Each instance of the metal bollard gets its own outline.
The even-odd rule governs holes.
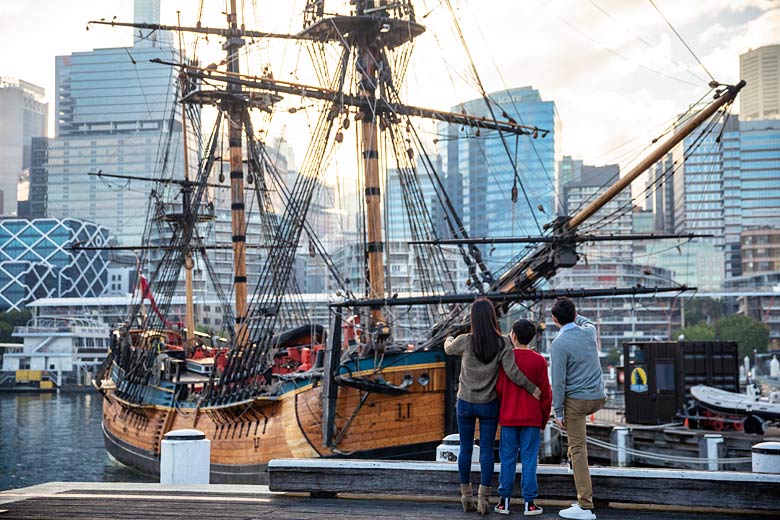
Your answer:
[[[767,473],[780,474],[780,442],[762,442],[752,446],[752,471],[756,473]]]
[[[443,439],[442,444],[438,445],[436,451],[436,462],[457,462],[460,454],[460,438],[459,434],[450,434]],[[472,459],[472,463],[478,463],[480,453],[480,449],[478,445],[475,445],[473,449]]]
[[[631,458],[627,451],[629,447],[630,440],[629,436],[630,432],[629,428],[624,426],[615,426],[612,431],[612,441],[617,447],[616,460],[614,461],[618,467],[626,467],[630,465]]]
[[[160,473],[160,484],[209,484],[210,462],[210,442],[201,431],[189,429],[176,430],[166,433],[161,444]]]
[[[719,471],[719,466],[718,460],[719,458],[719,445],[724,442],[722,434],[706,434],[705,437],[706,446],[707,468],[710,471]]]
[[[553,457],[552,434],[552,421],[548,421],[543,432],[542,450],[542,454],[544,459],[549,459]]]

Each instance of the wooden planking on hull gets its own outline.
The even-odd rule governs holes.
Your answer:
[[[385,377],[390,382],[394,379],[400,384],[405,374],[412,376],[416,382],[408,387],[409,393],[397,396],[370,394],[336,447],[336,451],[317,445],[317,449],[323,456],[334,455],[339,453],[381,449],[395,445],[413,444],[419,442],[440,441],[444,435],[444,365],[438,366],[419,369],[408,369],[403,373],[389,374]],[[307,392],[300,395],[297,409],[301,427],[307,439],[321,439],[321,392]],[[342,430],[360,402],[363,392],[353,388],[343,386],[340,390],[336,418],[336,432]],[[430,382],[422,386],[418,381],[422,374],[429,374]]]
[[[410,378],[413,382],[407,386],[408,393],[400,395],[370,394],[334,450],[322,446],[321,403],[321,386],[308,386],[285,394],[275,401],[260,399],[220,410],[202,409],[198,411],[157,406],[153,407],[133,408],[112,397],[110,390],[104,402],[104,428],[119,441],[158,458],[162,438],[169,430],[195,428],[204,432],[211,441],[211,463],[225,467],[262,465],[275,458],[336,456],[342,453],[378,452],[406,445],[430,445],[441,440],[444,434],[444,398],[446,375],[443,363],[429,363],[424,365],[391,367],[382,374],[389,384],[400,385]],[[341,387],[337,410],[337,432],[342,430],[360,402],[363,392],[352,387]]]

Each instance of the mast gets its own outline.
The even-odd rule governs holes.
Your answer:
[[[378,141],[377,137],[378,127],[374,110],[377,85],[377,65],[381,58],[375,47],[371,47],[365,39],[358,46],[357,51],[358,55],[357,68],[361,78],[360,85],[361,94],[368,103],[359,110],[362,117],[361,128],[360,151],[363,159],[366,212],[366,255],[369,279],[369,299],[383,298],[385,290],[385,279],[383,255],[384,245],[382,234],[381,195],[379,178]],[[385,323],[381,307],[372,307],[370,311],[372,326]],[[359,4],[356,12],[362,16],[364,7]]]
[[[737,85],[728,87],[719,96],[715,101],[699,112],[686,123],[665,142],[611,186],[600,196],[581,210],[569,220],[566,226],[568,230],[573,230],[594,214],[620,192],[628,186],[647,169],[655,163],[692,132],[703,122],[710,117],[725,104],[733,101],[739,91],[747,84],[742,79]]]
[[[228,93],[233,94],[232,100],[227,102],[230,169],[231,203],[231,219],[234,266],[235,330],[235,344],[239,345],[247,340],[247,285],[246,262],[246,232],[242,151],[243,111],[242,103],[238,101],[242,88],[240,84],[228,84],[227,89]],[[239,62],[238,51],[245,44],[238,32],[236,0],[230,0],[230,11],[227,16],[229,27],[227,41],[223,47],[227,52],[227,69],[229,73],[239,74]]]
[[[185,270],[185,317],[186,339],[188,342],[194,339],[195,333],[193,291],[193,272],[194,262],[192,254],[192,249],[188,247],[184,262]],[[182,214],[186,216],[189,212],[189,206],[191,202],[191,191],[189,169],[189,158],[187,126],[186,104],[181,104],[182,116],[182,132],[183,136],[184,170],[185,188],[183,191],[183,209]],[[185,94],[185,86],[187,82],[184,70],[179,73],[180,91],[183,97]],[[180,54],[179,59],[184,63],[184,53],[182,41],[182,35],[180,31],[178,35],[179,43],[179,50]],[[180,20],[180,11],[177,11],[177,17],[178,25],[181,25]]]

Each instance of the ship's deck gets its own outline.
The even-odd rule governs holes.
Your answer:
[[[271,493],[266,486],[210,485],[165,486],[157,484],[101,483],[50,483],[37,486],[0,492],[0,516],[1,520],[20,519],[148,519],[152,518],[183,519],[205,518],[216,519],[254,519],[258,518],[291,519],[354,519],[359,518],[394,519],[401,518],[430,519],[479,518],[475,513],[463,513],[456,492],[446,497],[398,497],[345,495],[330,499],[319,499],[300,494],[285,494]],[[729,512],[721,509],[716,512],[675,508],[653,508],[649,506],[622,506],[613,504],[608,508],[597,509],[599,520],[655,520],[766,519],[777,513],[766,514]],[[545,514],[535,518],[558,518],[557,512],[569,503],[560,501],[550,502],[539,500],[539,504],[544,506]],[[515,515],[520,518],[521,507],[517,505]]]

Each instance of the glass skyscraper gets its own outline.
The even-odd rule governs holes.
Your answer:
[[[740,55],[740,78],[744,79],[747,84],[740,95],[740,119],[745,120],[750,120],[776,118],[780,117],[780,44],[776,44],[753,49]]]
[[[567,168],[567,164],[578,164],[571,172],[570,180],[563,185],[562,197],[566,210],[565,215],[573,215],[580,209],[597,198],[620,179],[620,169],[618,164],[599,166],[585,165],[580,161],[574,161],[569,157],[562,160],[560,167],[562,171]],[[631,233],[633,207],[630,190],[624,189],[588,220],[594,227],[591,233],[607,235],[627,235]],[[588,262],[631,262],[633,257],[633,247],[630,241],[586,243],[578,246],[578,253],[586,258]],[[582,227],[588,231],[587,224]]]
[[[153,178],[184,178],[181,106],[177,101],[177,74],[173,67],[149,62],[153,59],[178,62],[179,55],[164,37],[152,39],[150,35],[141,33],[133,47],[100,49],[56,57],[56,138],[49,143],[47,154],[47,215],[54,217],[74,217],[101,223],[121,245],[132,245],[140,242],[149,211],[149,193],[154,186],[151,182],[96,178],[88,174],[97,172]],[[136,2],[136,16],[153,18],[137,20],[152,23],[159,22],[159,0]],[[198,149],[195,132],[191,130],[189,146],[191,177],[195,175],[198,162]]]
[[[680,165],[673,175],[674,233],[697,233],[714,235],[709,241],[718,246],[724,246],[723,142],[719,138],[721,127],[719,123],[713,130],[699,140],[701,128],[688,136],[674,148],[672,154],[676,164]],[[697,141],[699,146],[693,146]]]
[[[740,235],[745,229],[761,227],[780,227],[780,119],[740,121],[733,118],[724,134],[724,200],[726,216],[725,234],[727,246],[727,263],[726,267],[728,276],[738,276],[742,274],[740,252]]]
[[[17,214],[17,186],[24,171],[31,167],[31,138],[47,135],[48,104],[43,102],[45,91],[42,87],[17,79],[0,77],[0,191],[0,214],[9,215]]]
[[[558,166],[561,156],[561,124],[554,101],[543,101],[539,92],[530,86],[487,94],[494,104],[494,113],[498,119],[506,120],[505,113],[521,124],[539,127],[538,138],[504,134],[509,155],[497,132],[450,125],[445,125],[440,133],[446,141],[446,146],[442,147],[447,168],[447,183],[451,196],[460,195],[453,205],[460,209],[467,230],[472,237],[490,237],[528,235],[538,235],[541,231],[535,220],[541,225],[553,220],[560,206],[556,201]],[[499,269],[520,253],[520,246],[511,244],[483,248],[483,254],[488,266],[494,270]],[[482,97],[451,107],[453,112],[464,112],[475,116],[491,117]],[[519,184],[516,203],[511,200],[515,176],[509,156],[517,164],[517,173],[527,193],[530,204],[526,202]],[[453,186],[457,180],[460,186]]]

